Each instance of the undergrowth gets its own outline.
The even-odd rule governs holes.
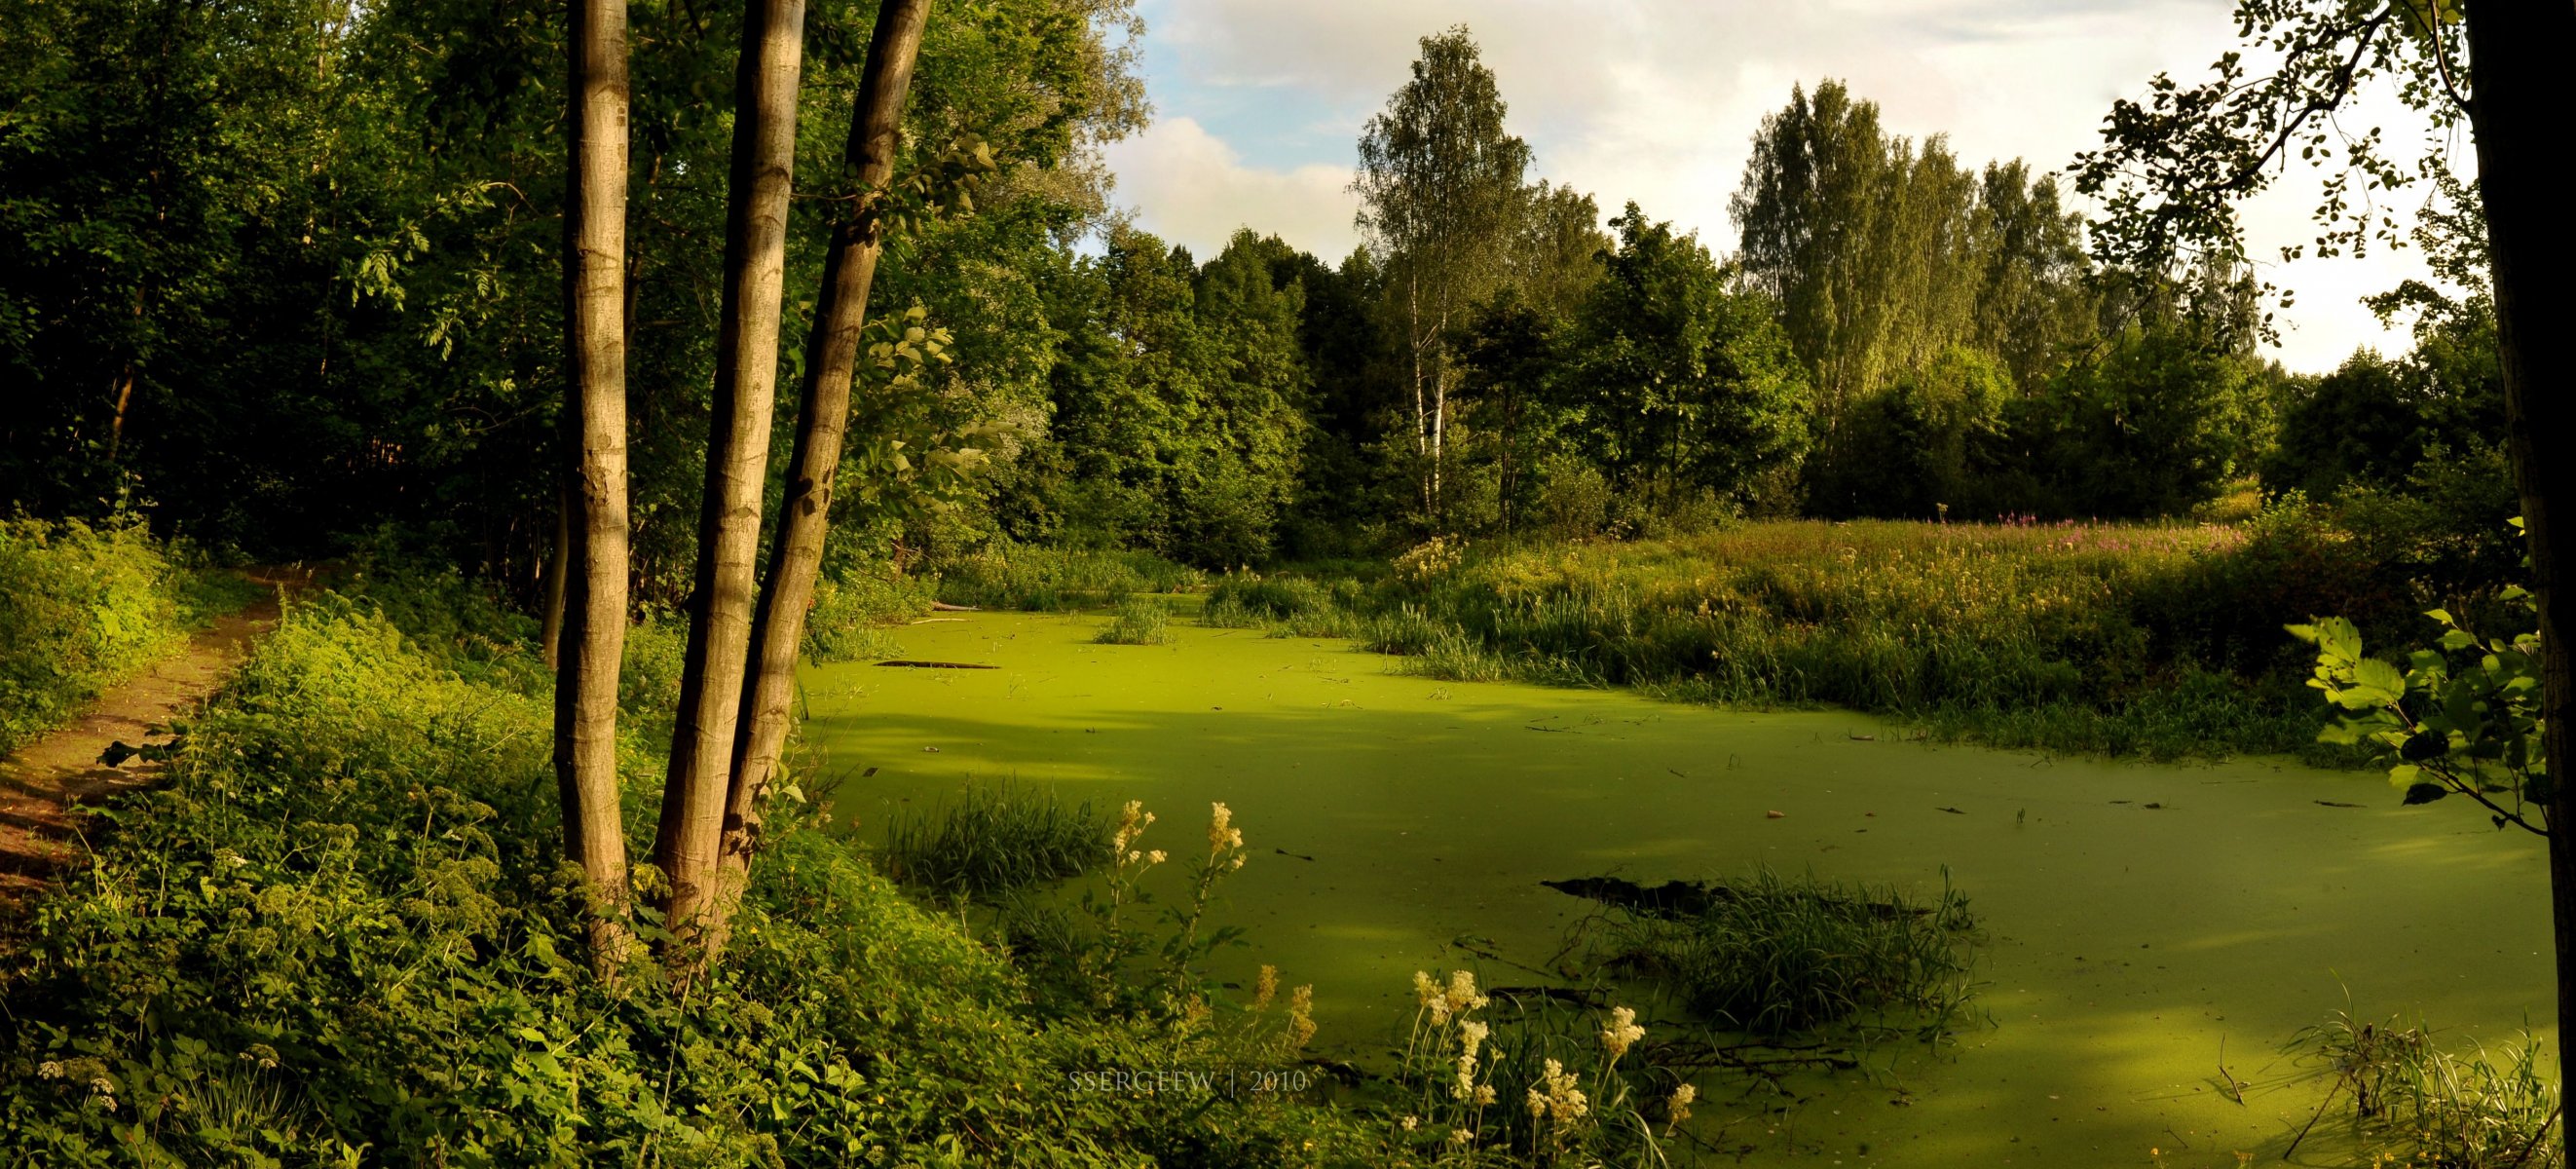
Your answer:
[[[187,733],[164,786],[106,809],[91,860],[4,929],[0,1038],[0,1165],[691,1165],[695,1166],[1283,1164],[1364,1163],[1347,1118],[1279,1096],[1118,1090],[1095,1073],[1284,1059],[1277,1022],[1254,1026],[1207,999],[1077,1015],[1039,1009],[1025,976],[952,923],[923,912],[792,804],[779,806],[724,960],[685,990],[645,963],[606,985],[584,966],[576,888],[560,864],[545,677],[513,625],[470,630],[485,610],[470,589],[376,579],[357,597],[325,595],[297,605]],[[659,771],[651,728],[626,719],[630,855],[647,856]],[[455,625],[408,635],[386,611],[450,614]]]
[[[986,550],[949,559],[936,564],[938,600],[976,607],[1055,611],[1116,604],[1133,594],[1174,592],[1199,585],[1205,577],[1199,571],[1146,552],[1053,548],[1031,545],[997,545]]]
[[[55,522],[0,519],[0,754],[8,753],[68,720],[92,699],[175,649],[189,630],[250,600],[250,587],[231,574],[210,571],[182,550],[152,539],[138,522],[95,527],[76,521]]]

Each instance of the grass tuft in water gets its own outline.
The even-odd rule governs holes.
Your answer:
[[[1175,640],[1170,628],[1170,611],[1163,602],[1150,598],[1129,598],[1120,604],[1110,623],[1095,636],[1094,641],[1101,644],[1128,645],[1161,645]]]
[[[1612,966],[1643,975],[1668,991],[1686,1008],[1721,1027],[1772,1038],[1862,1018],[1888,1022],[1907,1018],[1937,1034],[1969,1000],[1973,921],[1965,896],[1947,884],[1927,903],[1894,888],[1780,876],[1766,868],[1733,885],[1707,887],[1708,896],[1683,909],[1633,908],[1615,911],[1602,950]]]
[[[1087,801],[1069,806],[1053,790],[1007,782],[967,786],[952,800],[930,808],[898,812],[888,825],[879,860],[887,875],[904,884],[955,897],[990,897],[1049,881],[1075,876],[1098,866],[1107,857],[1111,831],[1108,820]]]
[[[2347,1009],[2300,1033],[2289,1049],[2333,1079],[2327,1096],[2299,1139],[2332,1107],[2347,1107],[2353,1129],[2372,1152],[2371,1164],[2434,1166],[2444,1169],[2554,1169],[2564,1165],[2553,1130],[2560,1121],[2560,1095],[2555,1085],[2555,1060],[2542,1061],[2542,1042],[2527,1032],[2496,1054],[2479,1047],[2465,1056],[2438,1049],[2428,1028],[2401,1026],[2397,1020],[2362,1022]]]

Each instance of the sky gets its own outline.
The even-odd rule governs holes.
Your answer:
[[[1336,261],[1357,243],[1350,183],[1361,126],[1405,80],[1420,37],[1463,22],[1472,30],[1510,108],[1506,125],[1533,147],[1533,174],[1593,194],[1608,216],[1629,201],[1728,253],[1737,234],[1726,212],[1761,117],[1785,104],[1792,85],[1833,76],[1879,106],[1889,131],[1918,138],[1944,132],[1963,164],[2021,156],[2040,170],[2064,170],[2076,152],[2099,144],[2098,125],[2115,99],[2140,96],[2160,69],[2189,84],[2234,43],[2229,0],[1138,0],[1147,27],[1140,63],[1156,113],[1148,130],[1108,148],[1120,202],[1141,226],[1208,258],[1242,225]],[[2362,344],[2397,353],[2408,347],[2402,331],[2386,331],[2357,299],[2423,273],[2414,251],[2279,264],[2278,247],[2313,239],[2317,178],[2297,166],[2245,210],[2250,242],[2266,279],[2294,293],[2275,355],[2294,371],[2329,370]],[[2394,144],[2424,137],[2422,121],[2382,92],[2342,115],[2347,131],[2384,121]]]

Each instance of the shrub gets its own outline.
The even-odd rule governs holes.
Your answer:
[[[1068,806],[1050,789],[1006,783],[968,786],[938,807],[900,810],[890,821],[879,854],[886,875],[905,884],[954,897],[989,897],[1045,882],[1071,877],[1096,868],[1107,858],[1111,831],[1107,818],[1088,802]]]
[[[1193,587],[1205,579],[1198,571],[1145,552],[1052,548],[998,543],[984,550],[938,564],[938,599],[954,604],[1043,611],[1085,607],[1105,600],[1114,602],[1134,593],[1167,593]]]

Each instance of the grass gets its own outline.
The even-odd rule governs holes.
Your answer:
[[[1300,636],[1341,635],[1410,659],[1406,671],[1452,680],[1510,677],[1553,684],[1629,686],[1670,699],[1755,708],[1836,705],[1911,719],[1941,737],[2010,746],[2170,758],[2287,752],[2321,763],[2349,763],[2343,752],[2313,742],[2324,715],[2302,682],[2308,665],[2281,625],[2324,612],[2411,612],[2404,598],[2355,595],[2351,572],[2317,558],[2332,542],[2303,543],[2290,553],[2260,526],[1766,521],[1665,541],[1524,544],[1478,549],[1439,571],[1385,574],[1374,580],[1228,577],[1212,587],[1203,621]]]
[[[884,571],[861,571],[818,580],[805,631],[805,654],[811,661],[821,664],[900,657],[902,650],[887,626],[929,613],[938,582]]]
[[[1107,857],[1112,829],[1106,816],[1087,802],[1067,805],[1053,790],[1005,782],[965,786],[952,800],[931,808],[902,810],[889,822],[878,854],[882,870],[896,881],[951,897],[989,898],[1042,883],[1072,877],[1099,867]]]
[[[249,601],[251,589],[236,577],[190,564],[182,551],[152,539],[138,523],[94,527],[75,521],[0,520],[0,753],[9,752],[63,723],[101,693],[174,650],[190,629]]]
[[[1201,572],[1145,552],[1050,548],[1026,545],[1000,545],[937,564],[937,599],[953,604],[1038,611],[1059,611],[1119,602],[1131,594],[1177,592],[1203,583]]]
[[[1093,641],[1100,644],[1147,646],[1167,644],[1175,639],[1169,627],[1171,611],[1163,602],[1150,598],[1128,598],[1120,603],[1110,622],[1098,632]]]
[[[2561,1121],[2555,1059],[2543,1060],[2541,1042],[2527,1034],[2498,1053],[2459,1054],[2440,1050],[2425,1027],[2404,1027],[2397,1021],[2363,1022],[2346,1010],[2301,1034],[2291,1048],[2331,1079],[2328,1098],[2319,1105],[2319,1118],[2340,1099],[2353,1129],[2371,1151],[2372,1163],[2462,1169],[2550,1169],[2564,1164],[2555,1133]]]
[[[1710,887],[1711,897],[1682,911],[1615,910],[1596,951],[1613,969],[1646,977],[1695,1014],[1720,1028],[1772,1039],[1863,1018],[1884,1022],[1907,1020],[1937,1030],[1968,1000],[1973,923],[1966,897],[1947,885],[1930,901],[1917,900],[1892,887],[1852,885],[1781,875],[1764,868],[1731,885]]]

